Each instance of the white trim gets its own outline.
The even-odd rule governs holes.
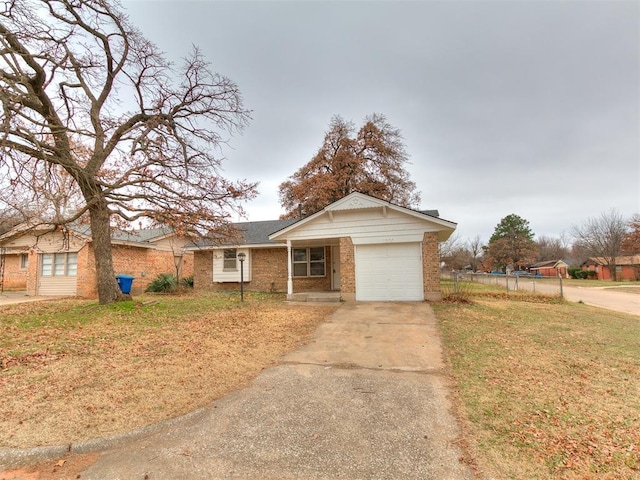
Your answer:
[[[266,244],[239,244],[219,245],[196,246],[191,246],[185,247],[185,251],[198,251],[221,250],[234,248],[253,249],[281,248],[286,248],[286,245],[283,243],[268,243]]]

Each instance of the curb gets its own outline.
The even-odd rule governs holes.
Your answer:
[[[121,434],[100,438],[96,438],[83,441],[70,443],[66,445],[32,447],[33,448],[14,448],[0,447],[0,474],[4,469],[24,467],[46,461],[54,460],[69,454],[83,454],[101,452],[115,447],[122,442],[142,438],[165,428],[172,426],[181,422],[200,418],[209,411],[209,407],[203,407],[184,415],[167,420],[163,422],[145,427]]]

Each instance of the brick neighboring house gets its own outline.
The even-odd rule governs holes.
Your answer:
[[[640,280],[640,255],[623,256],[616,257],[616,278],[619,280]],[[582,270],[587,271],[595,271],[598,280],[609,280],[613,279],[611,270],[604,258],[600,257],[593,257],[582,263]]]
[[[276,220],[235,224],[242,239],[230,245],[200,245],[194,249],[194,287],[221,290],[239,290],[240,274],[239,254],[245,254],[242,273],[246,290],[284,292],[292,299],[295,293],[317,291],[338,291],[344,300],[420,301],[440,299],[438,243],[447,239],[455,231],[456,223],[439,218],[436,211],[421,212],[402,207],[364,194],[355,192],[337,201],[311,216],[298,220]]]
[[[560,275],[565,278],[569,278],[568,270],[569,266],[567,263],[562,260],[550,260],[535,263],[530,266],[529,269],[530,272],[545,277],[556,277]]]
[[[97,298],[97,280],[93,247],[88,226],[72,227],[66,233],[49,225],[32,226],[21,224],[0,237],[0,254],[3,258],[2,285],[4,290],[26,290],[27,295],[65,295]],[[181,277],[191,276],[193,272],[193,253],[185,250],[185,245],[193,243],[189,240],[181,239],[162,228],[136,230],[132,232],[115,231],[112,235],[112,252],[115,273],[134,276],[132,294],[140,294],[155,276],[161,273],[175,273],[179,269]]]

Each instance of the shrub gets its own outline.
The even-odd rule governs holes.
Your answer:
[[[189,276],[182,279],[181,278],[180,284],[185,287],[192,288],[194,287],[194,278],[193,276]]]
[[[177,285],[177,281],[175,276],[171,274],[166,273],[160,274],[154,279],[151,282],[147,287],[145,291],[155,293],[168,293],[172,292],[176,289]]]
[[[442,300],[447,302],[462,303],[470,303],[473,291],[473,287],[471,282],[463,281],[455,274],[453,280],[448,282],[441,282],[442,296]]]
[[[579,267],[570,267],[572,268],[568,268],[568,272],[572,279],[573,277],[573,279],[584,278],[582,277],[581,277],[583,270]]]
[[[583,270],[580,268],[570,268],[569,267],[568,272],[572,278],[577,279],[597,278],[597,272],[592,270]]]

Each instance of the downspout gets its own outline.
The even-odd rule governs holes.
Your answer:
[[[292,250],[291,241],[287,238],[287,267],[288,271],[287,284],[287,295],[289,298],[293,293],[293,281],[292,268],[293,270],[292,261]]]

